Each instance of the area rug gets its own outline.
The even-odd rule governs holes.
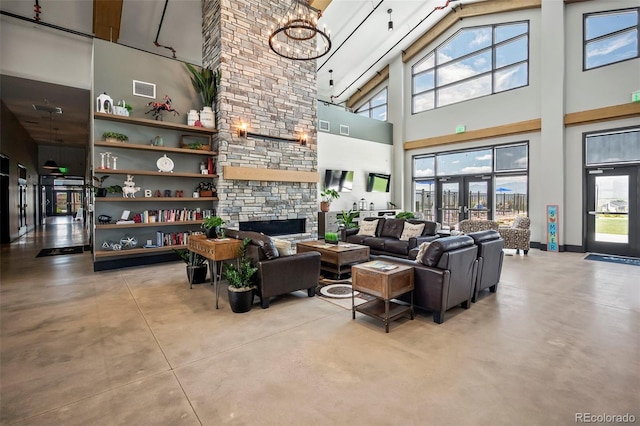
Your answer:
[[[320,297],[321,299],[334,304],[350,311],[352,307],[352,300],[351,296],[352,292],[351,281],[350,279],[340,280],[330,280],[321,278],[319,285],[316,289],[316,295]],[[354,303],[356,306],[371,300],[375,299],[375,297],[355,291],[354,296]],[[341,281],[337,283],[334,281]]]
[[[636,258],[632,258],[612,255],[589,254],[583,259],[587,260],[591,260],[607,262],[617,263],[636,266],[640,266],[640,259]]]
[[[73,247],[51,248],[47,248],[40,251],[36,257],[40,257],[51,256],[61,255],[74,254],[83,253],[85,247],[81,246],[71,246]]]

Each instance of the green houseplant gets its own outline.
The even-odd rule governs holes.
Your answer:
[[[224,238],[224,232],[221,226],[226,222],[218,216],[208,216],[202,222],[201,226],[205,231],[207,238]]]
[[[194,253],[193,258],[193,263],[190,265],[190,254],[189,250],[183,249],[180,250],[172,249],[186,265],[187,278],[188,278],[190,285],[194,284],[205,283],[208,269],[207,260],[204,256]]]
[[[252,307],[255,286],[253,278],[259,268],[252,266],[250,261],[246,256],[247,246],[251,243],[251,239],[245,237],[238,251],[238,258],[239,256],[238,266],[232,263],[224,264],[223,276],[227,280],[228,286],[228,297],[231,308],[234,313],[239,313],[248,312]]]
[[[326,212],[330,209],[331,202],[339,198],[340,194],[336,190],[332,189],[323,189],[320,194],[321,196],[321,200],[320,207],[321,211]]]
[[[103,134],[103,138],[105,138],[105,141],[110,142],[124,142],[128,141],[128,136],[120,133],[114,132],[104,132]]]
[[[353,220],[359,216],[359,212],[356,212],[350,209],[347,213],[343,210],[342,212],[337,214],[337,221],[339,225],[344,225],[345,229],[350,229],[357,228],[358,224]]]
[[[396,214],[396,218],[399,219],[415,219],[415,217],[414,213],[406,211],[401,211]]]
[[[191,74],[191,79],[193,86],[197,93],[201,96],[204,106],[211,106],[215,113],[217,109],[217,99],[218,91],[221,79],[221,73],[220,69],[213,70],[210,68],[202,68],[199,70],[190,64],[185,62],[185,65]]]
[[[86,183],[84,187],[94,191],[96,197],[106,197],[108,190],[107,188],[103,188],[102,186],[104,182],[110,175],[104,175],[100,177],[96,176],[92,176],[92,180],[96,184],[90,183]]]

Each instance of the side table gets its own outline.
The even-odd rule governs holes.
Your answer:
[[[216,309],[218,309],[219,293],[219,286],[217,270],[217,261],[229,260],[238,258],[238,251],[242,244],[241,240],[228,238],[220,239],[207,239],[205,235],[194,235],[188,237],[188,249],[190,252],[190,264],[193,264],[193,258],[194,254],[198,254],[208,259],[211,276],[211,284],[214,285],[214,289],[216,296]],[[192,281],[192,277],[190,277],[190,282]],[[189,287],[192,288],[192,283]]]
[[[389,323],[394,320],[408,313],[412,321],[414,317],[413,299],[414,279],[414,267],[379,261],[373,261],[352,266],[352,316],[354,320],[357,311],[382,321],[385,325],[385,332],[389,333]],[[355,307],[355,299],[354,294],[355,290],[377,297],[373,300]],[[411,302],[409,306],[392,302],[391,300],[405,293],[411,293]]]

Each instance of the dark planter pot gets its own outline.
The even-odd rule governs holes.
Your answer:
[[[206,280],[208,268],[206,264],[201,265],[192,266],[186,265],[187,278],[189,279],[192,277],[190,284],[197,284],[204,283]],[[193,276],[191,275],[193,269]]]
[[[228,297],[231,308],[234,313],[242,313],[250,311],[253,303],[254,294],[252,289],[241,291],[233,291],[228,288]]]
[[[205,233],[208,239],[213,239],[217,238],[217,233],[219,229],[219,227],[213,227],[211,228],[205,228]]]
[[[96,188],[96,197],[106,197],[107,193],[107,188]]]

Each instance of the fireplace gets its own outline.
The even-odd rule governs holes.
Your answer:
[[[263,220],[243,222],[239,222],[239,230],[244,231],[250,231],[259,232],[269,236],[287,235],[296,234],[301,234],[306,232],[306,219],[300,219],[272,220]]]

